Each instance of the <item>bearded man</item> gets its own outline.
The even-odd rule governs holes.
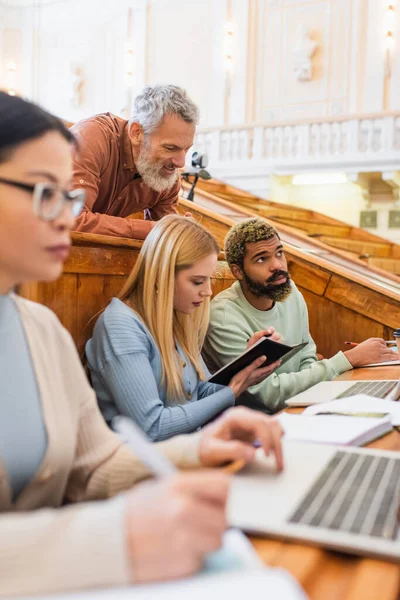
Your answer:
[[[307,308],[304,298],[290,278],[282,244],[277,231],[262,219],[253,218],[235,225],[229,232],[225,241],[226,259],[237,281],[228,289],[217,295],[212,301],[210,324],[203,352],[211,372],[225,365],[244,351],[250,338],[256,339],[274,330],[281,334],[281,341],[289,345],[308,342],[304,348],[262,382],[250,388],[240,399],[240,403],[271,413],[285,408],[285,400],[324,380],[330,380],[350,369],[386,359],[387,349],[384,339],[370,338],[349,351],[339,352],[331,359],[317,360],[316,347],[310,334]]]
[[[156,222],[166,214],[175,213],[180,189],[179,169],[184,166],[186,153],[192,145],[199,116],[198,108],[181,88],[169,85],[148,87],[135,99],[132,118],[128,121],[109,113],[100,114],[77,123],[71,129],[77,140],[77,148],[74,162],[73,187],[86,189],[86,201],[84,210],[77,220],[75,227],[76,231],[140,239],[144,239]],[[124,218],[138,211],[144,211],[144,220]]]

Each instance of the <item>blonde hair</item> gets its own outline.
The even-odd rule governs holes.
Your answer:
[[[176,348],[176,342],[180,345],[185,356],[192,364],[201,380],[205,379],[200,353],[209,324],[209,298],[191,315],[180,313],[174,309],[175,276],[179,271],[190,268],[198,261],[214,253],[219,254],[219,248],[213,236],[194,220],[176,215],[168,215],[157,224],[146,238],[136,263],[119,297],[124,302],[138,314],[155,340],[161,355],[162,367],[162,381],[166,389],[168,399],[170,403],[183,403],[187,398],[183,388],[182,375],[183,367]]]

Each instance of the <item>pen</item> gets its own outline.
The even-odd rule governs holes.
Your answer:
[[[359,411],[360,412],[340,411],[326,411],[322,412],[318,412],[311,416],[342,416],[372,418],[380,418],[387,417],[390,413],[372,412],[367,411],[363,412]]]
[[[348,345],[352,345],[350,346],[355,347],[359,345],[359,343],[349,341],[345,341],[344,344]],[[396,340],[387,340],[389,341],[385,341],[385,343],[386,345],[397,344]]]
[[[263,336],[262,337],[268,338],[272,336],[272,333],[267,333]],[[251,338],[251,337],[247,339],[247,342],[249,342]]]
[[[163,477],[175,474],[177,473],[177,469],[167,458],[157,451],[151,442],[147,438],[141,429],[130,419],[124,416],[120,416],[112,418],[112,424],[114,431],[120,435],[124,442],[134,455],[138,457],[150,470],[156,477]]]

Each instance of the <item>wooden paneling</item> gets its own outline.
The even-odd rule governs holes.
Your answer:
[[[383,322],[394,329],[399,327],[400,319],[400,303],[398,299],[394,299],[387,296],[383,300],[382,295],[371,289],[339,276],[333,276],[330,281],[325,294],[325,298],[345,307],[349,308],[358,313],[378,322]]]
[[[368,337],[385,337],[390,330],[383,324],[368,318],[349,308],[331,301],[324,297],[318,295],[301,286],[298,286],[305,299],[308,307],[310,330],[312,336],[317,345],[318,350],[323,356],[328,358],[340,350],[344,351],[349,349],[344,344],[345,340],[356,341],[362,341]]]
[[[87,244],[87,240],[74,234],[73,239],[74,244],[70,256],[64,265],[64,273],[56,282],[50,283],[28,284],[21,287],[20,293],[26,297],[46,305],[54,311],[73,337],[80,354],[82,357],[85,344],[91,335],[98,313],[106,307],[112,297],[118,296],[137,258],[142,243],[136,241],[132,243],[128,240],[121,240],[121,244],[127,246],[121,248],[115,245],[115,237],[109,246],[107,236],[97,236],[91,238],[91,246]],[[234,279],[228,266],[224,261],[219,260],[212,282],[213,296],[231,285]]]
[[[112,298],[118,295],[122,288],[126,279],[126,276],[107,275],[103,276],[77,274],[78,288],[76,296],[77,316],[77,331],[75,341],[80,355],[83,354],[85,343],[91,336],[96,321],[96,317],[99,312],[104,309]]]
[[[308,290],[318,295],[323,296],[332,274],[328,271],[319,267],[307,263],[300,260],[294,260],[289,254],[288,259],[288,269],[294,282],[296,283],[304,282]]]
[[[72,273],[112,275],[126,275],[132,269],[135,259],[136,254],[131,252],[133,250],[114,247],[109,248],[103,247],[97,248],[93,248],[85,246],[79,246],[77,247],[72,247],[70,256],[64,267],[64,273]]]

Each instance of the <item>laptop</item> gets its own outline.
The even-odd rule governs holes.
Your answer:
[[[364,380],[362,381],[327,381],[321,382],[298,394],[292,397],[285,402],[288,407],[299,407],[312,405],[333,400],[357,395],[358,394],[365,394],[373,397],[391,399],[397,399],[394,394],[397,389],[398,380]]]
[[[283,444],[285,459],[285,471],[277,473],[273,457],[265,457],[259,449],[255,461],[233,477],[228,504],[228,524],[240,528],[247,532],[309,543],[349,553],[383,558],[396,561],[400,561],[400,540],[398,514],[400,495],[400,454],[394,451],[376,450],[364,448],[340,447],[324,444],[310,444],[285,440]]]

